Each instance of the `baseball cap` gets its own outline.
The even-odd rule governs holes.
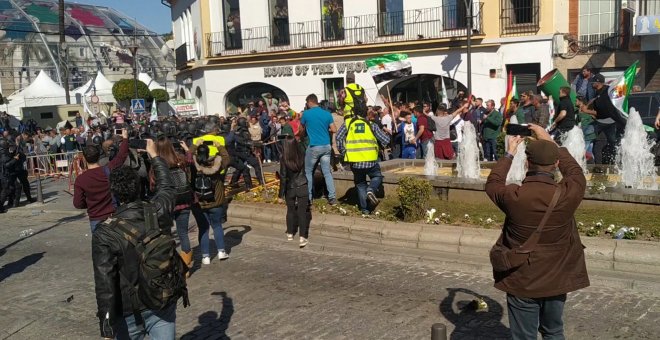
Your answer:
[[[601,74],[596,74],[594,77],[594,82],[605,83],[605,79],[603,75]]]

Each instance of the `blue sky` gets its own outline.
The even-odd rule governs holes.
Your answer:
[[[118,10],[131,18],[135,18],[138,22],[157,33],[168,33],[172,31],[171,18],[171,13],[169,8],[161,4],[161,0],[64,0],[67,2],[96,5],[108,7]]]

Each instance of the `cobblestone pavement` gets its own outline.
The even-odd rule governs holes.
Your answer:
[[[281,240],[283,235],[237,226],[226,226],[226,232],[232,258],[224,262],[216,261],[195,271],[189,282],[192,306],[178,309],[177,335],[186,339],[429,339],[431,325],[437,322],[446,323],[451,339],[493,339],[508,338],[508,323],[503,293],[495,290],[489,277],[467,272],[448,271],[432,263],[413,263],[390,258],[377,259],[364,256],[326,252],[313,249],[300,250],[294,242],[288,243]],[[30,215],[26,209],[26,215],[7,214],[0,217],[0,339],[32,339],[45,338],[70,339],[90,339],[99,338],[91,263],[89,226],[83,216],[71,218],[75,211]],[[566,330],[569,339],[656,339],[660,331],[660,301],[656,296],[598,287],[591,287],[569,295],[565,314]],[[487,312],[475,312],[469,305],[476,295],[483,297],[490,307]],[[33,229],[33,234],[23,238],[18,236],[26,229]]]

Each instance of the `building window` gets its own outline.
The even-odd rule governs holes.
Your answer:
[[[464,0],[443,0],[443,29],[446,30],[459,29],[463,29],[467,28],[467,9],[466,4]]]
[[[47,119],[53,119],[53,113],[51,112],[44,112],[40,113],[40,119],[44,120]]]
[[[242,49],[242,38],[240,14],[239,0],[225,0],[223,3],[223,9],[225,28],[225,44],[227,49]]]
[[[403,35],[404,23],[403,0],[379,0],[378,4],[379,6],[379,33],[381,36],[394,35]]]
[[[322,40],[326,41],[335,40],[344,40],[344,27],[343,23],[344,19],[343,6],[343,0],[322,0],[322,21],[323,33]]]
[[[79,52],[80,57],[85,57],[85,48],[81,48],[80,47]]]
[[[78,112],[79,111],[69,111],[68,110],[67,115],[69,118],[74,117],[76,117]]]
[[[660,14],[660,1],[654,0],[640,0],[638,5],[639,15],[646,16],[656,15]]]
[[[288,0],[269,0],[270,4],[271,21],[272,39],[272,44],[276,46],[289,45],[290,43],[289,17],[288,12]]]
[[[578,17],[579,25],[579,35],[581,36],[602,35],[613,34],[617,32],[617,20],[619,12],[619,9],[616,1],[606,0],[592,0],[588,1],[579,1],[579,13]]]
[[[589,53],[595,53],[602,47],[608,49],[617,49],[619,44],[617,37],[618,33],[618,21],[620,9],[620,2],[609,0],[592,0],[588,1],[579,1],[579,8],[578,20],[579,28],[579,44],[582,46],[590,46]]]
[[[506,35],[524,33],[533,33],[538,32],[539,28],[540,4],[540,0],[502,0],[500,21],[501,25],[501,34]]]
[[[338,104],[338,99],[339,91],[344,88],[344,78],[323,78],[324,85],[324,89],[325,99],[332,105],[336,108]]]

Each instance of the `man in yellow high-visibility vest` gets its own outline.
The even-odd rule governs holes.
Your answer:
[[[376,193],[379,189],[382,183],[383,177],[379,163],[379,145],[387,145],[391,138],[374,122],[370,122],[364,116],[354,115],[347,119],[336,134],[336,141],[339,152],[343,155],[344,161],[350,164],[354,177],[354,181],[358,194],[359,207],[363,215],[369,215],[376,207],[379,203]],[[366,181],[368,176],[370,181]]]
[[[366,115],[366,105],[360,106],[356,101],[364,100],[365,105],[366,103],[366,93],[363,87],[356,83],[355,73],[349,71],[346,76],[346,86],[340,92],[338,99],[339,108],[343,109],[344,118],[346,119],[351,117],[355,114],[360,115]]]

